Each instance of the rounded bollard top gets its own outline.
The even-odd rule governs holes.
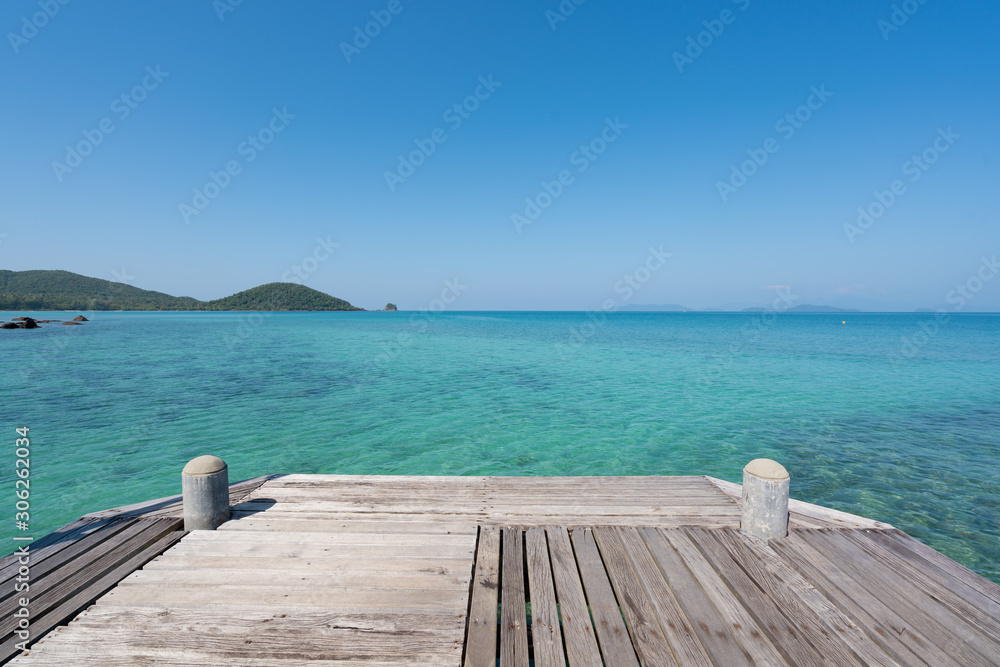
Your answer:
[[[759,458],[753,460],[745,466],[744,472],[764,479],[779,480],[789,479],[789,474],[783,466],[775,461],[768,459]]]
[[[221,459],[211,455],[204,455],[193,459],[187,463],[183,470],[182,474],[191,476],[215,474],[227,468],[227,464]]]

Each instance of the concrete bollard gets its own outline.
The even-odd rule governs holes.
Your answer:
[[[220,525],[230,519],[228,469],[226,463],[218,457],[207,455],[192,459],[184,468],[182,474],[182,485],[184,520],[185,531],[200,530],[214,530]]]
[[[744,533],[765,539],[782,538],[788,535],[789,474],[781,464],[769,459],[755,459],[745,466],[743,473],[741,523],[740,529]]]

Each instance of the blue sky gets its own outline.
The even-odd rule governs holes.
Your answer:
[[[605,305],[678,303],[697,308],[769,305],[781,288],[803,301],[875,309],[947,307],[946,296],[1000,251],[1000,49],[996,49],[1000,7],[985,0],[778,2],[720,0],[702,3],[607,2],[433,3],[420,0],[280,3],[254,0],[110,2],[11,0],[0,7],[0,115],[0,269],[63,269],[209,300],[288,276],[364,307],[424,308],[453,280],[463,287],[451,309],[598,309]],[[983,284],[965,310],[1000,309],[1000,280]],[[857,227],[858,208],[881,214]],[[670,258],[650,263],[651,249]],[[924,152],[933,164],[913,165]]]

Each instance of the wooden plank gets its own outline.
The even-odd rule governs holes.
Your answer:
[[[283,586],[291,588],[340,589],[428,590],[468,590],[471,573],[461,576],[447,576],[433,573],[388,571],[384,572],[332,570],[323,571],[303,570],[292,572],[244,568],[242,563],[233,563],[234,567],[223,569],[171,569],[146,569],[136,572],[121,582],[119,586],[160,586],[169,587],[175,585],[230,586]]]
[[[290,576],[299,571],[323,572],[330,571],[348,573],[408,572],[467,577],[470,571],[470,558],[451,559],[431,558],[414,559],[401,555],[394,558],[367,557],[359,558],[354,554],[306,558],[259,557],[235,560],[226,556],[184,556],[168,553],[148,563],[144,568],[144,572],[180,570],[225,570],[237,566],[242,568],[249,567],[259,571],[286,571]]]
[[[500,595],[501,612],[500,667],[528,667],[529,661],[527,639],[526,601],[525,597],[522,540],[522,529],[515,527],[505,527],[502,534],[502,587]]]
[[[499,581],[500,543],[500,534],[497,528],[484,527],[480,529],[470,609],[468,620],[468,631],[466,644],[465,667],[495,667],[497,652],[497,624]]]
[[[960,565],[916,538],[897,530],[886,534],[884,538],[889,539],[910,550],[915,555],[936,566],[938,570],[947,576],[960,580],[970,587],[974,588],[990,598],[995,602],[1000,603],[1000,586],[980,575]]]
[[[871,538],[869,532],[853,531],[846,537],[871,556],[889,568],[912,581],[920,581],[920,588],[957,616],[975,627],[996,645],[996,653],[1000,657],[1000,605],[995,605],[986,597],[971,589],[962,589],[963,595],[956,594],[955,589],[962,586],[961,582],[947,579],[941,582],[926,568],[915,567],[893,549]]]
[[[654,609],[666,638],[673,650],[679,665],[712,665],[713,661],[693,627],[692,620],[687,617],[681,605],[637,529],[617,527],[615,530],[644,590]],[[746,659],[733,640],[724,631],[723,636],[741,660],[730,661],[725,664],[736,666],[743,665]],[[716,619],[715,623],[716,627],[724,627]]]
[[[32,620],[46,613],[48,609],[58,605],[62,599],[115,567],[130,556],[132,552],[144,549],[167,533],[178,530],[181,521],[174,519],[131,519],[125,529],[115,533],[78,557],[63,564],[61,568],[31,583],[30,595],[33,611]],[[13,596],[0,603],[0,637],[5,639],[13,633],[18,621],[13,614],[20,606],[19,601],[21,596]]]
[[[815,646],[817,632],[810,625],[800,626],[796,617],[787,616],[777,602],[768,597],[742,567],[743,563],[738,563],[731,558],[724,548],[709,535],[709,531],[694,529],[684,529],[685,534],[701,551],[742,602],[743,606],[757,618],[764,631],[793,664],[811,665],[832,664]],[[857,664],[855,660],[849,664]]]
[[[72,664],[74,657],[99,651],[103,655],[140,655],[155,656],[185,648],[196,648],[209,664],[223,662],[239,665],[246,658],[260,659],[305,658],[318,655],[330,660],[360,659],[385,660],[409,658],[427,664],[439,664],[451,658],[456,665],[461,654],[461,634],[427,633],[415,628],[399,631],[377,631],[353,628],[327,628],[321,632],[314,629],[308,633],[299,633],[285,629],[272,630],[268,626],[246,627],[239,633],[218,633],[214,627],[199,625],[185,627],[181,633],[157,631],[138,632],[132,629],[101,628],[72,625],[60,629],[56,641],[45,641],[34,651],[39,658],[60,659],[65,664]]]
[[[20,565],[17,547],[28,545],[33,565],[37,565],[45,559],[66,548],[71,547],[74,543],[92,533],[103,530],[115,521],[108,519],[79,519],[38,540],[14,545],[15,552],[0,559],[0,584],[5,583],[17,575]]]
[[[679,556],[660,533],[651,528],[638,529],[618,528],[619,534],[660,613],[661,624],[679,655],[679,664],[716,664],[731,667],[748,667],[751,663],[730,630],[729,624],[721,619]]]
[[[627,629],[632,640],[633,648],[643,666],[664,667],[675,667],[678,663],[662,630],[653,605],[649,599],[640,579],[613,528],[594,528],[592,532],[598,547],[626,623]]]
[[[624,667],[632,665],[638,667],[639,663],[620,610],[591,531],[587,529],[578,529],[573,532],[572,540],[581,578],[589,603],[600,647],[605,663]]]
[[[162,587],[132,586],[118,586],[101,600],[100,604],[131,605],[160,605],[168,598],[172,606],[229,606],[284,607],[288,606],[319,607],[333,610],[362,609],[420,610],[426,613],[434,611],[442,613],[464,613],[467,607],[468,591],[432,591],[376,590],[353,588],[317,590],[274,586],[226,586],[207,589],[203,586],[171,586],[166,593]]]
[[[532,619],[531,624],[533,656],[535,667],[565,667],[566,663],[559,617],[552,575],[547,542],[544,529],[540,527],[528,528],[525,534],[525,543]]]
[[[959,667],[959,663],[914,630],[891,607],[887,606],[870,592],[868,588],[841,569],[802,538],[800,532],[792,532],[784,539],[774,541],[771,545],[783,558],[868,633],[869,637],[903,664],[924,664],[943,667]]]
[[[71,622],[71,626],[129,629],[137,631],[164,628],[169,632],[195,626],[211,626],[214,632],[222,634],[239,634],[250,628],[263,628],[294,633],[324,632],[330,629],[350,629],[360,631],[433,633],[443,635],[454,632],[461,638],[465,628],[465,614],[449,614],[409,612],[399,613],[389,610],[335,610],[320,608],[266,608],[231,605],[227,607],[174,607],[165,599],[160,606],[125,606],[98,604],[92,605]]]
[[[991,660],[1000,659],[993,644],[965,622],[940,605],[932,598],[916,588],[913,582],[884,566],[850,541],[839,531],[810,531],[802,534],[804,538],[815,548],[831,558],[839,560],[847,570],[882,601],[897,610],[906,622],[906,628],[914,628],[947,653],[966,665],[989,664]]]
[[[30,568],[31,590],[33,596],[37,596],[46,587],[51,587],[70,574],[72,570],[62,567],[68,562],[79,557],[112,537],[132,534],[137,529],[143,529],[132,521],[123,520],[105,523],[98,529],[80,533],[77,539],[62,543],[62,548],[49,554],[44,558],[39,558],[33,549],[29,548],[27,564]],[[0,600],[7,600],[12,597],[21,597],[12,582],[0,588]],[[0,607],[0,618],[6,613]]]
[[[459,535],[439,534],[435,535],[406,533],[400,534],[360,532],[299,532],[285,531],[279,536],[283,544],[312,544],[333,545],[350,544],[364,546],[415,546],[440,545],[450,549],[454,547],[473,548],[475,543],[475,535]],[[193,531],[186,539],[186,544],[205,544],[237,542],[243,544],[255,544],[272,542],[276,539],[272,531]]]
[[[808,635],[813,643],[829,659],[833,659],[837,664],[878,665],[885,667],[896,667],[899,663],[877,645],[850,619],[842,613],[810,583],[768,547],[770,542],[742,534],[735,530],[711,531],[712,536],[726,548],[732,558],[751,576],[754,581],[785,613],[797,619],[800,630]]]
[[[732,634],[755,663],[766,665],[785,665],[789,664],[761,627],[689,537],[683,529],[662,529],[658,531],[644,531],[644,537],[661,569],[673,585],[678,580],[675,575],[680,572],[670,554],[674,550],[706,595],[718,611],[720,618],[730,621]],[[660,546],[656,539],[657,535],[664,536],[672,550]],[[698,627],[704,632],[708,630]]]
[[[554,581],[561,618],[567,658],[569,667],[600,667],[604,665],[596,638],[568,532],[564,526],[546,528]]]
[[[268,511],[264,513],[247,514],[235,513],[234,519],[219,526],[220,531],[266,530],[272,532],[315,532],[388,533],[399,534],[404,533],[432,535],[445,534],[475,536],[477,532],[477,524],[473,521],[437,522],[403,521],[388,521],[383,519],[349,520],[327,519],[326,515],[320,514],[305,517]]]
[[[285,544],[278,540],[271,543],[252,543],[228,542],[221,540],[217,541],[180,542],[172,551],[172,555],[196,556],[267,557],[312,558],[340,555],[362,558],[371,557],[401,557],[458,559],[465,558],[471,561],[473,550],[473,546],[457,545],[379,545],[299,543]]]
[[[101,575],[95,579],[87,579],[84,586],[66,591],[64,595],[55,599],[57,603],[41,614],[32,617],[31,629],[32,641],[36,641],[57,626],[63,623],[110,589],[123,578],[152,558],[161,553],[182,537],[183,533],[179,531],[174,531],[163,536],[140,551],[131,553],[130,557],[120,563],[109,571],[103,571]],[[0,648],[0,663],[17,653],[16,645],[22,641],[15,636],[4,641]]]

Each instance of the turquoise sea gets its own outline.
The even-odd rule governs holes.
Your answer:
[[[1000,576],[1000,315],[955,314],[935,325],[933,314],[736,314],[464,312],[460,313],[96,313],[85,326],[44,325],[39,331],[0,331],[0,422],[5,433],[7,516],[0,526],[3,553],[13,550],[15,427],[31,427],[31,534],[39,537],[87,512],[178,493],[183,464],[206,452],[225,458],[233,481],[275,472],[479,475],[657,475],[706,474],[740,482],[742,466],[755,457],[772,457],[790,469],[794,497],[889,522],[997,582]],[[31,313],[65,320],[77,313]]]

